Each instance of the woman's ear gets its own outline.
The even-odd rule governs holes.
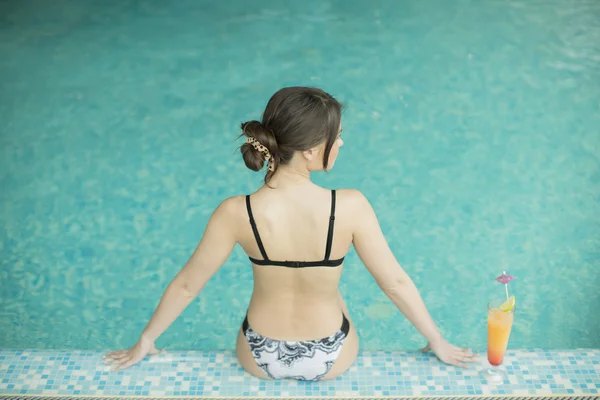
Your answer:
[[[306,160],[311,161],[314,159],[316,151],[315,150],[317,149],[310,149],[302,152]]]

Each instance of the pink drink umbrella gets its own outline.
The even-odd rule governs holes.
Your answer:
[[[509,296],[508,293],[508,283],[515,279],[514,277],[506,274],[506,271],[503,271],[503,274],[495,279],[496,281],[505,285],[506,295],[508,301]]]

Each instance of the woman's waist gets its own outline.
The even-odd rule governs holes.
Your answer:
[[[285,300],[274,303],[255,300],[251,301],[247,314],[247,321],[250,328],[258,334],[272,339],[289,341],[312,340],[328,337],[343,329],[350,324],[338,302],[334,300],[326,302],[309,302],[312,304],[286,304]]]

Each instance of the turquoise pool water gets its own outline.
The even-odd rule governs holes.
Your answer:
[[[43,1],[0,2],[0,348],[73,349],[119,348],[133,344],[150,317],[165,288],[194,250],[211,212],[224,197],[248,193],[260,185],[262,176],[246,169],[237,151],[239,122],[258,117],[270,95],[285,85],[319,85],[348,105],[343,119],[346,144],[333,171],[314,177],[325,186],[359,188],[371,200],[395,255],[417,284],[432,315],[450,341],[483,350],[486,343],[486,303],[505,291],[492,279],[505,270],[519,278],[512,287],[519,301],[510,347],[555,349],[600,347],[600,5],[596,0],[502,1],[228,1],[90,1],[62,0],[51,5]],[[253,288],[251,267],[238,247],[204,291],[156,343],[168,349],[231,349]],[[363,350],[416,349],[425,342],[378,288],[353,251],[348,256],[341,287],[362,340]]]

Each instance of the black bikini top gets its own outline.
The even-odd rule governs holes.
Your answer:
[[[331,212],[329,223],[329,228],[327,238],[326,250],[324,259],[320,261],[277,261],[269,259],[263,245],[252,213],[250,201],[250,195],[246,195],[246,204],[249,218],[257,244],[264,260],[260,260],[249,257],[250,261],[256,265],[269,266],[277,266],[293,268],[318,267],[335,267],[340,265],[343,263],[344,257],[339,259],[331,260],[329,259],[332,245],[335,216],[336,192],[332,189]]]

